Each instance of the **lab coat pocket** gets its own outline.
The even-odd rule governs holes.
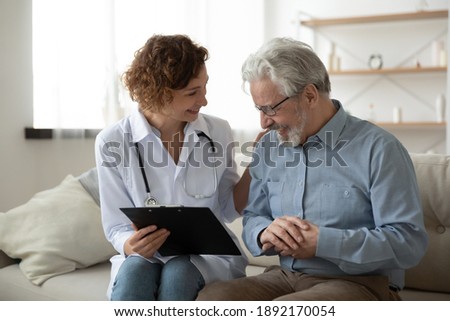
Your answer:
[[[192,197],[196,199],[200,199],[209,198],[213,197],[217,190],[218,186],[217,169],[212,166],[198,166],[196,167],[188,165],[185,171],[185,175],[184,188],[187,195]]]

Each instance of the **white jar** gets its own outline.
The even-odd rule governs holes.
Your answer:
[[[444,122],[445,120],[445,119],[446,99],[444,94],[439,94],[436,99],[436,121],[439,122]]]
[[[399,107],[394,107],[393,110],[393,123],[400,123],[402,120],[402,109]]]

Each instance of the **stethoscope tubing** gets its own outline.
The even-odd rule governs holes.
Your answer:
[[[150,186],[148,182],[147,176],[145,172],[144,165],[140,152],[139,145],[136,141],[135,145],[137,153],[139,165],[144,182],[147,196],[144,202],[145,205],[155,205],[158,203],[154,197],[152,197],[151,192]],[[187,195],[196,199],[200,199],[209,198],[213,196],[217,190],[218,185],[217,170],[216,165],[213,166],[214,174],[214,180],[213,178],[214,184],[213,193],[210,195],[196,194],[192,194],[188,192],[186,186],[186,182],[184,182],[183,186]],[[196,134],[199,138],[204,136],[208,141],[212,148],[213,154],[217,151],[213,140],[207,135],[203,131]],[[215,164],[215,159],[213,163]]]

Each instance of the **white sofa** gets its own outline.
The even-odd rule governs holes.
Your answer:
[[[105,295],[110,275],[110,264],[107,259],[111,254],[111,249],[105,240],[99,240],[100,246],[93,244],[92,237],[103,236],[99,219],[99,209],[95,202],[89,208],[96,217],[95,224],[89,223],[97,229],[98,235],[92,236],[80,231],[86,229],[80,226],[78,232],[82,235],[78,238],[66,230],[56,235],[63,235],[59,243],[45,246],[49,253],[40,264],[45,265],[46,261],[59,261],[71,244],[79,245],[69,251],[73,251],[73,257],[65,257],[63,266],[66,270],[56,272],[55,276],[48,272],[44,277],[33,275],[33,262],[25,266],[24,261],[29,260],[30,250],[22,250],[22,256],[26,258],[21,263],[4,254],[13,252],[17,249],[0,236],[0,300],[107,300]],[[425,215],[425,222],[430,239],[430,246],[424,258],[418,266],[407,271],[406,276],[406,288],[399,293],[404,300],[450,300],[450,202],[447,198],[450,191],[450,156],[438,155],[413,154],[412,158],[416,169]],[[248,276],[262,272],[266,266],[279,263],[276,257],[253,257],[247,252],[250,263],[247,269]],[[26,205],[24,210],[21,206],[6,213],[0,213],[0,233],[2,233],[2,225],[9,224],[12,215],[23,215],[25,220],[28,214]],[[240,219],[229,225],[236,234],[240,237],[242,228]],[[80,184],[96,199],[95,191],[84,184]],[[35,244],[47,238],[49,231],[36,239]],[[55,248],[62,242],[61,253],[54,254]],[[7,233],[11,226],[3,226],[3,232]],[[87,252],[91,253],[89,259],[83,256]],[[49,197],[48,193],[40,198],[45,200]],[[93,173],[83,176],[81,181]],[[19,240],[16,244],[23,247]],[[51,210],[58,206],[52,205]],[[39,247],[33,250],[39,252]],[[92,229],[91,234],[96,232]],[[43,213],[33,213],[38,215]]]

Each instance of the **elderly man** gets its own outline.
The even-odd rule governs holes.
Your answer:
[[[395,137],[371,123],[348,115],[339,101],[330,98],[330,83],[327,71],[320,59],[305,43],[289,39],[275,38],[247,59],[242,68],[243,84],[248,84],[255,106],[259,110],[262,127],[270,130],[256,146],[250,171],[252,178],[248,205],[244,211],[244,227],[243,238],[252,255],[279,255],[281,266],[272,266],[260,275],[210,284],[199,293],[198,300],[399,300],[398,291],[404,286],[404,270],[417,264],[425,252],[428,240],[424,227],[423,217],[414,169],[407,151]]]

